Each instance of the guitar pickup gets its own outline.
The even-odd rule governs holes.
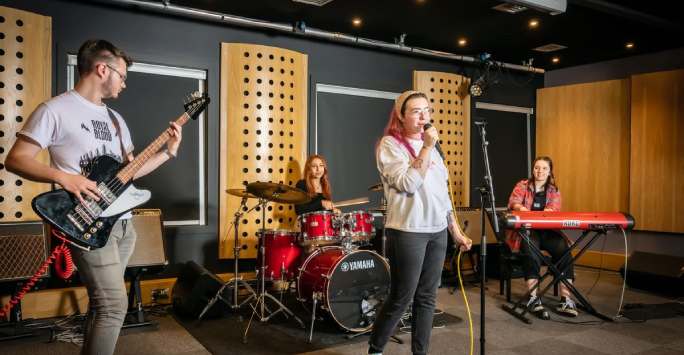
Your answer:
[[[116,199],[116,195],[109,189],[104,182],[98,185],[98,190],[100,193],[100,197],[106,202],[107,206],[111,205],[115,200]]]

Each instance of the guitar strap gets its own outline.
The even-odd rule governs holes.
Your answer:
[[[116,134],[119,138],[120,146],[122,157],[124,163],[128,163],[128,155],[126,151],[122,140],[122,136],[120,126],[118,120],[111,109],[107,106],[107,111],[112,122],[116,130]]]

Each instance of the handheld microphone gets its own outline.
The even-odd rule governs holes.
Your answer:
[[[445,160],[443,152],[441,149],[439,142],[438,140],[436,143],[435,141],[435,147],[439,154],[443,161],[444,160]],[[424,125],[424,130],[426,130],[432,127],[433,126],[429,123],[428,123]]]

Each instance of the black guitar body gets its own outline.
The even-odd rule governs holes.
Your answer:
[[[32,208],[41,218],[52,226],[68,236],[68,241],[87,249],[94,249],[101,248],[106,244],[113,226],[123,213],[118,214],[114,216],[97,218],[90,223],[84,223],[79,227],[68,217],[80,203],[72,194],[62,189],[42,193],[32,200]],[[98,183],[113,181],[122,164],[112,157],[107,155],[98,157],[93,160],[88,178]],[[106,210],[106,204],[101,198],[98,205]],[[118,196],[130,183],[118,189]]]

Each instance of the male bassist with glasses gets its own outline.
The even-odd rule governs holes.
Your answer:
[[[79,49],[77,63],[80,78],[74,89],[66,92],[38,106],[17,136],[17,140],[8,155],[5,164],[8,170],[25,178],[39,182],[56,183],[75,197],[74,202],[86,208],[102,206],[106,200],[118,199],[115,195],[103,194],[103,189],[110,186],[97,183],[86,176],[97,158],[108,155],[123,164],[134,161],[131,135],[123,118],[103,103],[102,99],[115,99],[126,86],[127,69],[133,61],[121,50],[106,40],[87,40]],[[136,233],[129,221],[130,213],[114,214],[110,232],[106,237],[106,244],[96,249],[71,247],[75,263],[89,296],[89,309],[82,354],[113,354],[127,310],[127,298],[124,280],[124,272],[135,245]],[[168,160],[176,156],[181,140],[182,127],[175,122],[171,122],[166,134],[166,149],[155,149],[130,179],[135,179],[151,172]],[[42,149],[48,149],[51,158],[50,167],[35,159]],[[96,215],[92,223],[102,224]],[[79,224],[75,217],[70,216],[72,222]],[[86,230],[92,230],[92,226],[84,224]],[[82,215],[81,222],[90,218]],[[90,236],[87,231],[83,235]]]

